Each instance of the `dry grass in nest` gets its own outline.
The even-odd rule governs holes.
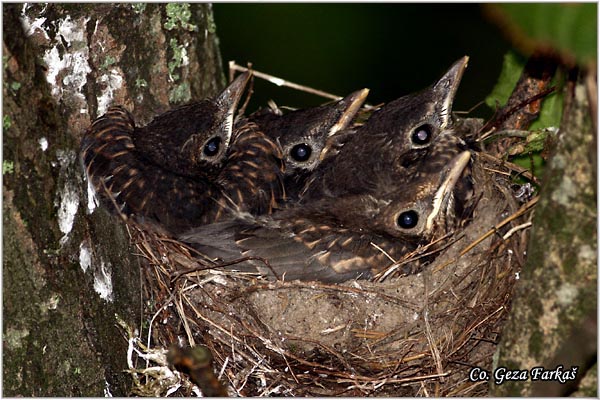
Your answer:
[[[268,281],[257,275],[226,270],[200,257],[185,245],[158,233],[130,224],[131,237],[148,265],[143,269],[145,302],[150,323],[150,337],[140,354],[164,351],[175,344],[205,345],[213,354],[215,371],[232,396],[322,396],[326,395],[361,396],[482,396],[488,393],[487,382],[469,382],[469,372],[472,367],[491,369],[492,358],[508,308],[513,285],[523,263],[534,200],[519,205],[508,187],[510,168],[488,156],[475,159],[474,176],[480,198],[470,224],[453,236],[450,243],[436,259],[419,274],[399,277],[391,273],[382,282],[357,280],[338,285],[313,282]],[[147,394],[158,395],[177,389],[179,395],[192,395],[191,384],[176,371],[178,381],[163,385],[163,391],[149,390]],[[143,387],[157,380],[138,369],[131,372],[144,375],[136,394],[145,394]],[[154,361],[155,365],[168,368],[167,361]],[[183,274],[199,267],[207,269]]]

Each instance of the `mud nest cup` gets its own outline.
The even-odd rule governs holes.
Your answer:
[[[534,201],[518,200],[510,188],[510,169],[501,162],[475,153],[473,173],[478,200],[470,223],[453,235],[438,256],[417,275],[394,276],[393,270],[383,281],[354,280],[335,285],[312,282],[268,281],[257,275],[225,270],[173,239],[129,222],[130,237],[145,260],[142,270],[145,313],[150,326],[151,346],[145,351],[163,354],[175,344],[204,345],[213,353],[215,371],[231,396],[326,396],[333,395],[356,396],[482,396],[488,393],[487,382],[469,382],[469,370],[476,366],[490,370],[494,351],[509,307],[513,285],[524,262],[529,233],[525,228],[531,220]],[[150,395],[160,395],[176,389],[180,395],[193,395],[186,375],[176,373],[178,382],[161,385],[163,393],[154,391]],[[206,269],[174,278],[180,272],[200,267]],[[162,358],[153,361],[169,368]],[[144,394],[143,388],[137,388],[134,393]]]

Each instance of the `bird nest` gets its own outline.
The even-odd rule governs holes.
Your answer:
[[[147,262],[142,270],[144,296],[149,330],[146,345],[130,334],[130,346],[146,360],[146,369],[136,369],[129,358],[135,394],[155,396],[169,394],[192,395],[195,388],[184,374],[177,372],[163,355],[174,345],[204,346],[212,353],[213,363],[206,371],[217,376],[201,390],[207,395],[211,385],[223,385],[227,394],[235,396],[375,396],[482,396],[488,393],[487,382],[470,382],[469,373],[474,366],[490,370],[493,356],[509,306],[513,285],[524,262],[532,209],[536,199],[519,197],[511,188],[512,166],[483,153],[476,153],[473,171],[478,200],[470,223],[445,240],[443,250],[417,274],[398,277],[399,267],[429,251],[424,246],[402,260],[391,260],[387,273],[374,280],[354,280],[339,284],[267,280],[255,274],[236,272],[215,263],[168,236],[128,223],[131,238]]]

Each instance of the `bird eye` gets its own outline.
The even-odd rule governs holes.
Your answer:
[[[219,137],[215,137],[206,142],[203,151],[205,155],[211,157],[216,155],[219,151],[221,142],[221,138]]]
[[[421,146],[427,144],[431,141],[432,135],[432,130],[431,126],[426,124],[427,125],[422,125],[418,127],[413,131],[411,139],[414,144]]]
[[[397,220],[397,223],[400,228],[406,229],[410,229],[416,226],[419,218],[417,212],[413,210],[409,210],[404,212],[400,214]]]
[[[310,158],[312,151],[311,147],[307,144],[303,143],[295,145],[292,149],[291,148],[290,154],[293,159],[300,162],[306,161]]]

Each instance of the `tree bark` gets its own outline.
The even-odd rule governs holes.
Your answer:
[[[528,250],[528,260],[518,282],[509,319],[504,328],[493,371],[502,371],[501,367],[514,371],[527,371],[528,381],[507,381],[498,386],[491,378],[491,394],[498,397],[511,396],[563,396],[574,392],[577,383],[596,362],[597,324],[597,245],[596,134],[593,124],[590,103],[596,103],[596,91],[588,91],[584,79],[570,81],[566,88],[564,113],[553,155],[547,165]],[[537,373],[531,369],[539,366],[547,370],[556,370],[560,364],[565,372],[577,366],[576,379],[560,383],[556,377],[548,381],[541,380],[541,369]],[[582,395],[597,397],[597,383],[591,385]]]
[[[78,159],[79,142],[84,130],[112,104],[122,104],[131,110],[140,126],[172,105],[215,95],[225,84],[210,5],[202,4],[136,4],[6,4],[3,8],[4,113],[3,118],[3,220],[4,228],[3,299],[4,309],[3,374],[4,396],[123,396],[129,394],[130,382],[123,370],[127,369],[127,341],[116,323],[120,318],[130,326],[141,328],[140,262],[124,226],[94,203]]]

